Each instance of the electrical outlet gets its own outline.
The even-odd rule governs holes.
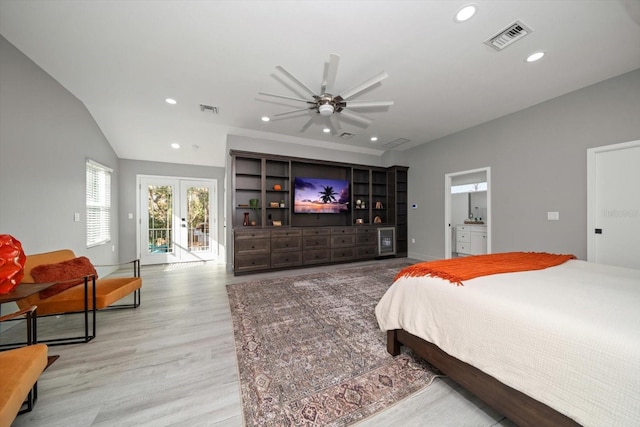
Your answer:
[[[559,220],[559,212],[547,212],[547,219],[550,220]]]
[[[415,238],[411,238],[411,243],[414,244],[415,244],[416,241]]]
[[[80,221],[80,213],[74,213],[74,222],[76,222]]]

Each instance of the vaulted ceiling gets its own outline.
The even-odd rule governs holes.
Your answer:
[[[84,103],[120,158],[222,166],[227,133],[321,146],[378,155],[389,149],[405,150],[525,108],[640,67],[640,0],[424,1],[268,1],[183,1],[161,0],[95,1],[59,0],[0,0],[0,33]],[[323,133],[329,119],[312,110],[280,116],[273,115],[307,105],[298,101],[259,95],[261,91],[297,98],[308,98],[305,92],[275,66],[281,66],[313,90],[319,93],[325,65],[330,54],[340,55],[334,89],[337,94],[385,71],[390,77],[354,96],[353,100],[394,100],[392,106],[356,110],[373,121],[370,125],[341,117],[339,134]],[[484,42],[518,20],[528,34],[499,51]],[[469,2],[477,5],[477,13],[467,22],[456,22],[453,15]],[[540,61],[529,63],[524,60],[535,51],[546,52]],[[166,104],[165,98],[174,98],[178,104]],[[171,149],[171,143],[180,143],[181,149]],[[348,139],[339,135],[344,132],[354,135]]]

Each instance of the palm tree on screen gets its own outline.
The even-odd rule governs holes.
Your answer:
[[[319,192],[320,197],[324,204],[329,203],[333,201],[336,201],[335,195],[337,195],[332,186],[325,186],[324,188],[323,186],[323,191]]]

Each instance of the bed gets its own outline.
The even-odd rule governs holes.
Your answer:
[[[534,270],[493,274],[459,281],[431,276],[404,276],[400,274],[376,306],[376,316],[381,329],[387,332],[387,349],[393,355],[399,354],[401,344],[407,346],[518,425],[545,426],[637,426],[640,420],[640,271],[570,259],[554,266]]]

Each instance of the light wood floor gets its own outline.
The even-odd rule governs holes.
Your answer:
[[[87,344],[50,347],[50,354],[59,354],[61,358],[43,374],[39,382],[39,398],[33,412],[21,415],[14,421],[13,427],[164,426],[243,426],[231,319],[225,285],[265,277],[300,274],[322,271],[322,267],[310,269],[235,277],[226,270],[223,264],[185,264],[143,267],[142,305],[136,309],[99,312],[97,338]],[[482,403],[448,379],[437,379],[431,386],[364,422],[358,426],[450,426],[463,427],[514,426],[511,422],[489,409]],[[38,329],[41,340],[82,320],[77,315],[39,319]]]

